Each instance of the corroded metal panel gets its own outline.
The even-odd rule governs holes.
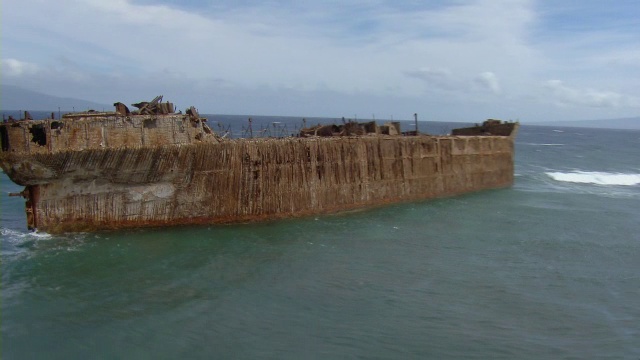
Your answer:
[[[120,114],[84,114],[58,121],[46,120],[4,124],[3,150],[0,154],[0,165],[14,182],[27,186],[29,196],[27,205],[29,226],[45,231],[55,232],[170,225],[256,221],[339,211],[406,201],[453,195],[471,191],[508,186],[513,182],[513,138],[506,136],[401,136],[377,135],[223,140],[208,129],[201,118],[181,114],[128,116]],[[43,128],[47,138],[34,140]]]

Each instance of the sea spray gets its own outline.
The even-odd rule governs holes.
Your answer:
[[[615,173],[601,172],[574,171],[572,172],[545,172],[548,176],[557,181],[566,182],[592,184],[601,185],[632,186],[640,184],[640,174]]]

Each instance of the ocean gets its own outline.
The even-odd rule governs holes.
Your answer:
[[[1,354],[3,359],[258,359],[432,359],[455,358],[500,359],[640,359],[640,131],[522,126],[517,139],[515,183],[511,188],[479,192],[450,198],[399,204],[374,209],[266,223],[214,226],[199,226],[58,235],[27,232],[22,198],[6,196],[22,189],[0,173],[1,291]],[[259,118],[252,130],[264,131],[264,123],[272,132],[295,123],[291,118]],[[447,130],[459,124],[421,123],[422,130]]]

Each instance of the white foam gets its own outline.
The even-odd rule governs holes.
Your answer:
[[[20,242],[25,240],[34,239],[40,240],[43,239],[49,239],[53,236],[47,233],[33,232],[26,232],[5,228],[1,228],[0,233],[4,239],[12,241],[16,241]]]
[[[49,239],[53,236],[51,235],[52,234],[39,232],[35,231],[37,232],[32,232],[28,233],[29,236],[34,237],[40,239]]]
[[[539,146],[563,146],[566,144],[556,143],[525,143],[522,145]]]
[[[557,181],[565,182],[591,184],[604,185],[627,186],[640,185],[640,174],[611,173],[603,172],[590,172],[576,171],[574,172],[545,172],[548,176]]]
[[[24,238],[30,234],[28,233],[6,228],[2,228],[1,230],[0,228],[0,233],[3,237],[4,238]]]

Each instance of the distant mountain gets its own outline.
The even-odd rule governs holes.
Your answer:
[[[548,126],[571,127],[596,128],[621,129],[625,129],[640,130],[640,117],[634,117],[632,118],[606,119],[602,120],[589,120],[567,121],[556,121],[532,123],[526,123],[530,125]]]
[[[112,105],[101,104],[89,101],[78,99],[53,96],[25,89],[15,86],[2,84],[0,96],[0,110],[6,111],[11,110],[44,111],[56,111],[59,109],[62,111],[73,111],[71,110],[81,111],[91,109],[98,110],[107,109],[111,109]]]

